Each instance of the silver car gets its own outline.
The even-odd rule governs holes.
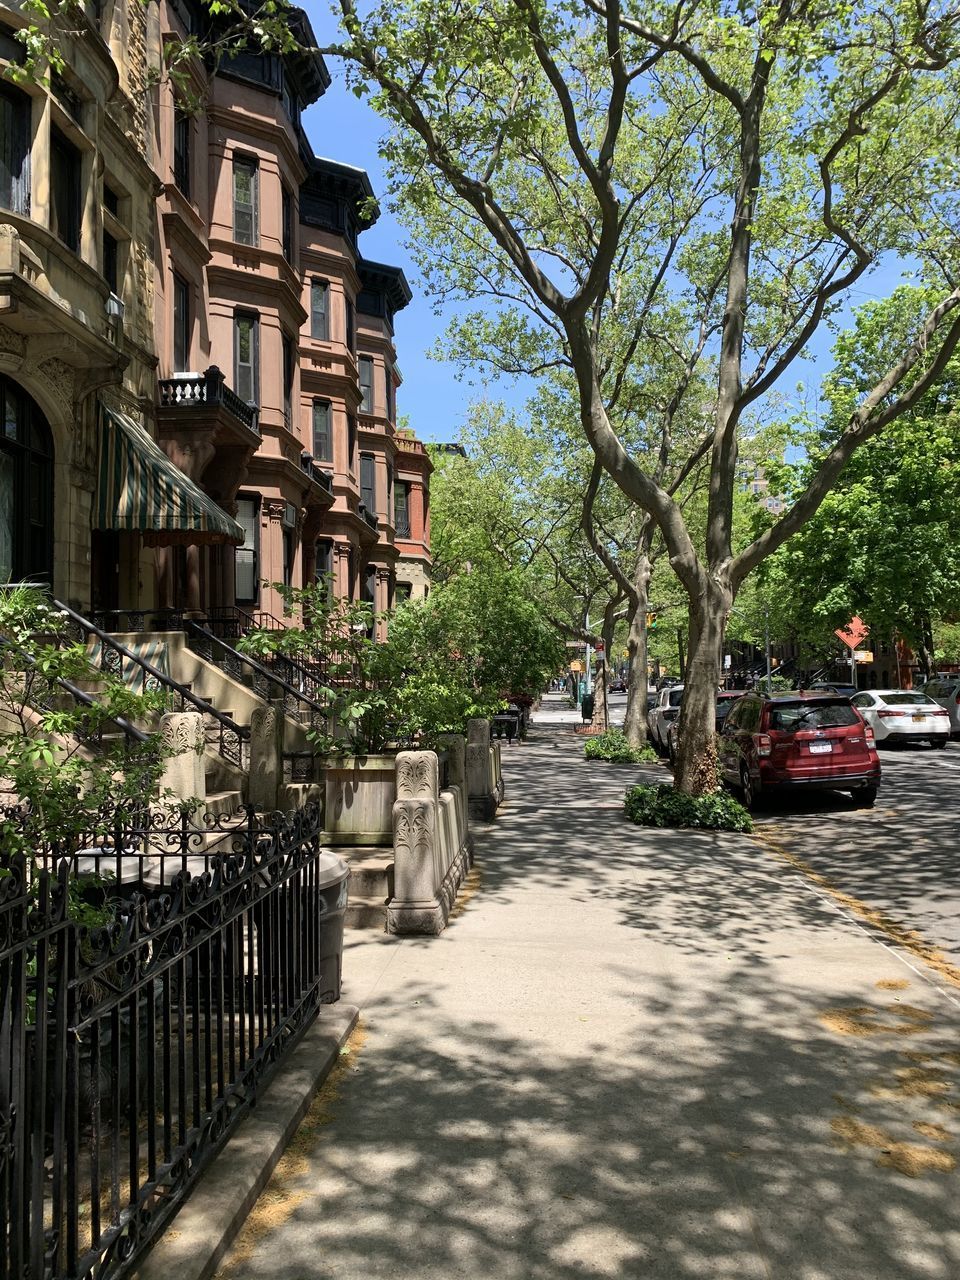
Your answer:
[[[924,694],[948,712],[950,721],[950,734],[955,735],[960,735],[960,675],[950,674],[936,677],[925,684],[923,690]]]
[[[679,717],[683,693],[683,685],[673,685],[659,691],[654,705],[647,715],[648,732],[651,745],[659,755],[666,756],[668,752],[668,744],[667,737],[669,725]]]

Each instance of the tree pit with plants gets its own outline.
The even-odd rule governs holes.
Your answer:
[[[648,745],[637,748],[630,745],[623,731],[617,728],[609,728],[601,734],[586,740],[584,748],[584,757],[588,760],[600,760],[615,764],[656,764],[658,759],[653,749]]]
[[[655,785],[638,785],[631,787],[625,795],[624,810],[626,817],[636,825],[663,828],[693,828],[739,832],[750,832],[753,828],[752,816],[732,795],[721,789],[708,791],[696,796],[689,795],[668,784]]]

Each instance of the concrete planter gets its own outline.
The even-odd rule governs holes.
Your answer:
[[[396,798],[396,755],[370,755],[334,757],[327,758],[324,765],[325,827],[323,841],[332,845],[391,845],[393,841],[393,805]]]

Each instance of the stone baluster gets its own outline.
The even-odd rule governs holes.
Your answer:
[[[280,800],[284,783],[283,774],[283,747],[284,727],[282,709],[276,702],[256,706],[251,715],[250,728],[250,758],[248,788],[248,802],[263,812],[273,812],[281,807]]]
[[[469,817],[480,820],[492,822],[503,794],[503,786],[499,768],[499,753],[491,744],[490,721],[483,719],[469,719],[465,759]]]
[[[438,858],[441,833],[438,821],[439,795],[439,771],[437,754],[431,751],[410,751],[398,753],[396,765],[397,798],[393,806],[394,853],[394,897],[388,906],[387,927],[389,932],[397,934],[439,934],[445,926],[446,914],[438,894]]]
[[[446,750],[448,757],[449,786],[454,795],[456,810],[458,848],[472,860],[472,843],[470,838],[467,797],[466,756],[466,738],[459,734],[441,735],[439,740],[441,747]]]
[[[206,804],[206,786],[204,760],[205,750],[205,729],[203,716],[195,711],[165,713],[160,720],[160,738],[165,754],[160,782],[161,797],[176,802],[195,802],[199,808]]]

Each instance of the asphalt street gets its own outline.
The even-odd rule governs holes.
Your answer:
[[[926,942],[941,949],[954,964],[960,964],[960,853],[957,816],[960,809],[960,744],[951,743],[944,752],[917,745],[879,750],[884,777],[874,810],[855,810],[847,796],[829,792],[771,799],[760,807],[755,816],[759,833],[772,835],[809,866],[843,890],[919,933]]]
[[[960,812],[960,743],[954,741],[942,752],[921,744],[879,748],[884,780],[874,810],[856,810],[845,793],[813,792],[764,798],[755,815],[758,834],[789,852],[837,888],[919,934],[925,942],[943,951],[952,963],[960,966],[960,844],[957,825]],[[626,697],[610,695],[610,720],[621,723]]]

